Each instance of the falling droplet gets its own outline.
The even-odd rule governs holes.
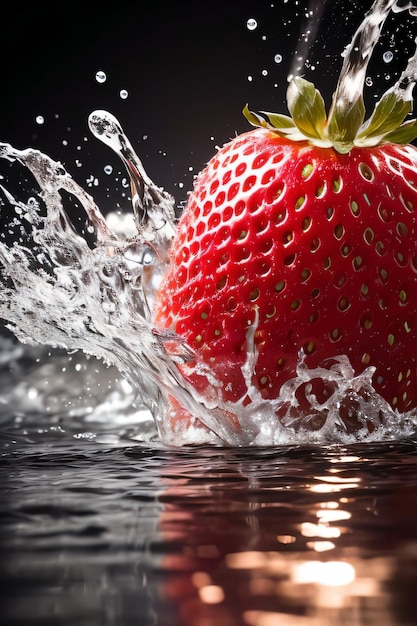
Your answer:
[[[247,21],[247,26],[248,30],[252,31],[256,29],[258,24],[257,23],[256,19],[252,18],[249,18]]]
[[[105,82],[107,78],[106,74],[104,71],[100,70],[98,72],[97,70],[95,77],[97,82],[101,84]]]

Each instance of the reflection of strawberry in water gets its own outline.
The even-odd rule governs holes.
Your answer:
[[[182,626],[213,623],[234,624],[242,607],[230,597],[229,591],[224,588],[230,580],[230,574],[225,563],[228,552],[244,548],[249,531],[246,527],[247,517],[239,514],[235,531],[231,537],[222,524],[212,524],[213,519],[222,514],[226,525],[233,524],[233,510],[236,505],[229,491],[227,497],[222,486],[216,502],[206,499],[207,484],[211,481],[218,483],[218,476],[224,472],[222,467],[201,473],[201,464],[194,466],[192,459],[176,463],[174,467],[166,466],[163,472],[167,489],[158,499],[165,504],[159,518],[159,528],[163,536],[164,554],[161,567],[164,575],[160,577],[159,591],[163,604],[168,606],[172,613],[169,617],[169,624]],[[228,477],[234,489],[247,489],[247,483],[233,467],[233,462],[228,470]],[[212,467],[216,468],[221,461],[213,459]],[[191,466],[192,477],[186,478],[190,473]],[[248,589],[246,597],[251,598]],[[172,478],[167,476],[172,472]]]
[[[357,623],[376,623],[382,606],[387,611],[387,603],[404,616],[402,623],[412,623],[415,573],[417,569],[417,560],[413,546],[417,516],[415,481],[416,457],[412,446],[402,448],[368,446],[369,458],[340,455],[333,450],[329,455],[325,449],[309,454],[305,446],[288,448],[285,452],[268,449],[262,451],[207,448],[195,453],[195,449],[161,455],[157,470],[166,488],[157,498],[164,508],[159,514],[158,525],[161,541],[148,547],[161,558],[157,571],[149,574],[159,592],[152,599],[160,614],[162,609],[170,612],[168,617],[157,622],[174,626],[199,626],[217,624],[225,626],[295,623],[315,624],[344,623],[348,611],[356,611]],[[346,572],[347,567],[356,577],[353,584],[342,583],[336,574]],[[370,489],[353,489],[352,476],[374,487]],[[410,466],[395,479],[395,470],[404,457]],[[323,579],[323,571],[327,566],[334,575]],[[391,483],[383,489],[386,474],[392,477]],[[334,483],[336,466],[338,479]]]
[[[417,150],[407,143],[417,136],[415,121],[403,122],[411,109],[411,91],[415,81],[411,61],[395,87],[382,97],[370,119],[365,124],[362,90],[367,58],[355,87],[345,79],[353,76],[352,60],[346,60],[329,116],[321,96],[312,84],[300,78],[293,79],[288,91],[288,106],[292,117],[272,114],[257,115],[245,109],[248,120],[259,128],[239,136],[221,148],[199,175],[182,216],[171,251],[170,266],[159,293],[154,315],[157,327],[175,330],[196,352],[196,360],[181,367],[184,374],[204,397],[214,396],[213,388],[198,363],[207,365],[221,385],[221,400],[251,404],[242,367],[247,359],[248,338],[252,329],[257,359],[250,382],[264,400],[278,399],[283,383],[294,377],[301,354],[307,367],[329,366],[337,355],[346,355],[357,374],[369,367],[374,367],[373,385],[393,408],[403,412],[417,407],[417,327],[415,318],[417,309]],[[318,383],[313,389],[320,401],[330,391]],[[187,413],[173,404],[174,418],[187,418]]]
[[[157,499],[164,507],[159,515],[158,526],[163,541],[155,547],[163,557],[155,579],[159,595],[152,599],[158,607],[166,607],[171,613],[164,623],[174,626],[199,626],[217,624],[224,626],[233,626],[251,622],[246,620],[247,612],[271,608],[284,612],[311,600],[304,596],[288,601],[288,586],[275,585],[275,576],[288,578],[292,560],[290,553],[301,550],[298,543],[281,543],[277,552],[277,535],[294,538],[299,535],[300,510],[293,516],[287,509],[288,480],[294,467],[289,461],[281,466],[281,460],[268,453],[262,460],[267,475],[259,475],[259,459],[232,449],[224,450],[219,454],[208,448],[196,457],[194,449],[162,455],[159,470],[165,489]],[[276,557],[282,564],[282,571],[267,571],[268,560]],[[269,581],[268,591],[259,593],[254,587],[258,583]],[[271,475],[276,476],[276,489],[270,490]],[[256,488],[251,488],[251,471],[256,475]],[[293,484],[295,492],[301,486]],[[257,567],[252,568],[258,556]]]

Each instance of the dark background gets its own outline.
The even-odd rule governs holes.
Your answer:
[[[89,113],[96,108],[109,110],[118,118],[153,180],[174,195],[179,203],[185,200],[194,176],[210,158],[217,146],[250,127],[240,112],[247,101],[253,110],[286,112],[285,95],[288,73],[296,72],[315,82],[329,103],[342,62],[341,54],[371,3],[352,0],[323,0],[191,1],[155,2],[71,3],[13,3],[2,9],[2,39],[0,139],[20,148],[35,146],[63,163],[74,178],[95,197],[103,212],[116,208],[130,208],[123,180],[124,170],[116,156],[91,136],[87,123]],[[385,76],[396,77],[413,47],[409,16],[402,14],[380,43],[373,64],[373,85],[366,91],[369,102],[390,85]],[[394,59],[389,65],[381,62],[384,50],[394,51]],[[98,70],[106,72],[107,80],[100,85],[95,77]],[[257,19],[258,27],[252,31],[247,28],[248,18]],[[112,165],[112,175],[104,173],[104,165]],[[129,91],[126,100],[119,97],[122,89]],[[43,116],[44,124],[36,123],[37,116]],[[279,64],[274,59],[278,53],[283,57]]]

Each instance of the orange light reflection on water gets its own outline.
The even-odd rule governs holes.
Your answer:
[[[395,577],[395,559],[379,554],[363,542],[362,523],[372,524],[376,509],[373,495],[362,487],[356,456],[351,455],[332,460],[332,465],[316,475],[310,475],[293,499],[287,499],[285,482],[272,498],[267,490],[261,491],[258,484],[252,495],[250,489],[243,500],[236,496],[233,521],[240,527],[240,520],[244,520],[246,534],[243,542],[217,543],[217,534],[207,527],[206,544],[187,545],[177,562],[173,554],[169,558],[176,579],[181,575],[181,613],[184,625],[203,626],[214,623],[220,626],[239,623],[249,626],[333,626],[341,624],[352,626],[397,626],[388,590]],[[194,522],[192,507],[187,508],[187,517],[182,510],[176,519],[174,507],[171,511],[169,504],[162,518],[168,525],[164,532],[165,537],[178,540],[183,532],[183,522],[188,529]],[[190,584],[186,592],[187,569]]]
[[[315,519],[310,519],[299,523],[299,535],[277,535],[277,543],[282,545],[282,550],[266,552],[250,551],[226,555],[226,566],[232,570],[244,570],[251,576],[250,589],[253,596],[269,598],[276,597],[277,611],[250,610],[243,613],[244,623],[250,626],[332,626],[341,623],[357,626],[363,625],[363,606],[368,603],[372,608],[372,620],[368,623],[383,626],[393,626],[384,584],[392,576],[390,559],[381,558],[363,559],[353,550],[339,558],[335,554],[340,539],[349,529],[347,525],[353,514],[345,508],[349,501],[343,494],[344,490],[357,488],[361,481],[357,476],[339,477],[337,468],[332,468],[326,476],[315,477],[316,483],[306,486],[312,493],[339,494],[341,497],[315,504],[317,508],[314,512]],[[291,551],[284,550],[291,543]],[[284,606],[288,606],[288,612],[283,611]],[[303,537],[310,540],[303,543]]]
[[[253,597],[269,599],[276,597],[280,611],[245,611],[243,617],[247,626],[286,626],[332,626],[343,622],[351,626],[362,626],[363,620],[362,610],[368,603],[377,619],[368,623],[383,626],[390,626],[395,623],[391,620],[388,602],[383,586],[385,581],[390,578],[390,563],[388,559],[372,559],[368,561],[358,558],[332,560],[308,559],[305,553],[288,554],[252,552],[232,554],[227,555],[227,566],[233,570],[244,570],[251,575],[250,591]],[[290,607],[287,613],[282,612],[282,605]]]

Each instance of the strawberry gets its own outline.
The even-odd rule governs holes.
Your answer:
[[[283,384],[294,377],[301,357],[309,368],[329,367],[339,355],[346,355],[357,375],[372,366],[374,388],[395,409],[402,412],[417,408],[417,173],[417,149],[408,143],[417,136],[416,123],[404,120],[412,107],[409,91],[398,85],[383,96],[365,124],[362,97],[346,102],[337,90],[328,117],[322,98],[313,85],[301,78],[295,78],[288,88],[288,107],[293,117],[265,113],[258,115],[245,108],[245,116],[257,128],[238,136],[221,148],[197,177],[171,248],[169,268],[158,293],[153,318],[158,331],[174,331],[193,351],[196,358],[178,367],[199,393],[212,400],[217,392],[201,365],[206,365],[220,385],[220,402],[251,403],[246,377],[241,371],[248,359],[248,347],[252,337],[257,352],[250,383],[266,401],[278,398]],[[187,413],[174,401],[171,414],[174,420],[187,418]],[[319,397],[332,392],[317,381],[313,392]]]

